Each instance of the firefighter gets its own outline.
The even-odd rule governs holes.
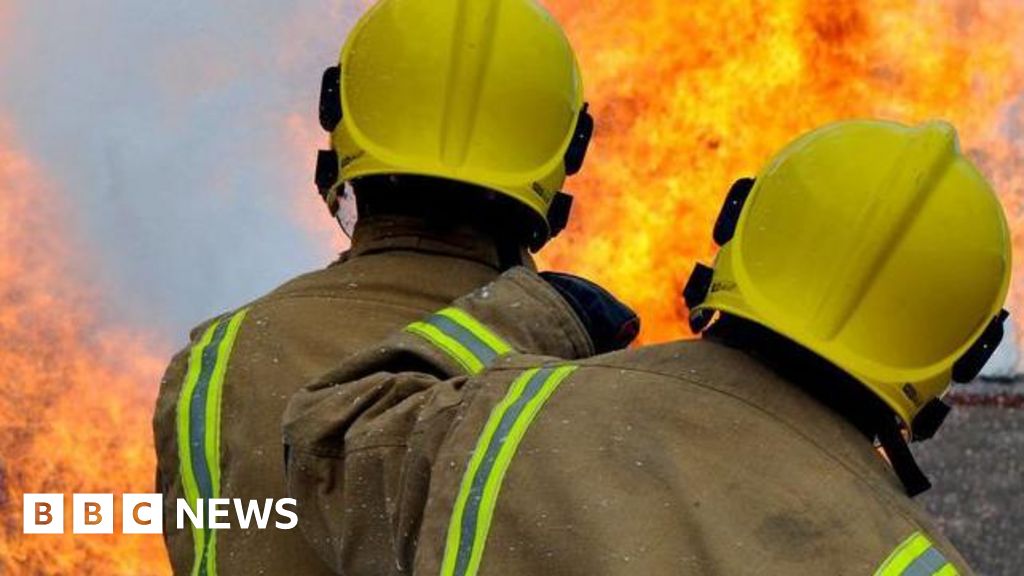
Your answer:
[[[293,397],[285,416],[289,488],[296,496],[318,498],[338,542],[380,529],[393,534],[404,572],[447,576],[629,574],[946,575],[971,573],[964,560],[910,499],[929,485],[906,445],[933,435],[949,409],[941,399],[951,381],[971,381],[1001,338],[1010,267],[1010,241],[1006,220],[993,190],[958,147],[955,129],[940,121],[913,127],[878,121],[846,121],[811,132],[784,148],[755,179],[740,180],[729,194],[713,235],[721,247],[713,268],[698,266],[686,288],[693,327],[703,337],[587,358],[589,333],[551,283],[524,268],[512,269],[491,285],[408,327],[371,351],[358,354]],[[500,358],[476,375],[465,367],[478,355]],[[378,469],[387,481],[372,487],[360,480]]]
[[[327,574],[331,567],[318,556],[297,530],[268,529],[241,528],[231,512],[232,529],[177,528],[176,500],[183,497],[192,511],[211,499],[241,499],[243,506],[286,498],[279,422],[290,394],[344,357],[494,278],[505,268],[532,265],[529,250],[536,250],[566,225],[571,201],[561,190],[565,178],[581,168],[593,125],[584,103],[580,74],[574,52],[559,25],[534,0],[381,0],[355,26],[341,52],[339,65],[323,74],[319,121],[330,134],[331,150],[319,153],[316,180],[323,199],[348,232],[354,204],[357,217],[350,249],[328,268],[295,278],[262,298],[200,325],[191,334],[191,345],[174,357],[163,379],[154,417],[159,492],[165,495],[166,542],[175,574]],[[355,575],[393,573],[395,562],[381,555],[380,562],[348,566]],[[364,544],[377,546],[371,533]]]

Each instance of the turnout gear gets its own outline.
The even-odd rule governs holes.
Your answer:
[[[305,383],[329,369],[334,363],[499,275],[499,250],[495,243],[469,228],[440,228],[412,218],[377,216],[361,221],[350,251],[329,268],[299,277],[236,312],[211,320],[193,332],[191,345],[173,359],[161,385],[154,422],[158,467],[158,492],[165,494],[165,536],[175,574],[331,574],[330,570],[312,551],[299,529],[277,530],[272,520],[267,530],[242,529],[234,522],[231,530],[176,529],[176,498],[185,498],[194,510],[198,499],[237,498],[263,505],[266,498],[286,498],[279,424],[288,397]],[[395,560],[380,555],[373,563],[350,566],[356,574],[395,574]],[[373,540],[377,533],[365,533],[361,545],[376,547]]]
[[[854,425],[747,353],[710,340],[645,347],[584,359],[594,347],[583,325],[552,285],[527,270],[516,269],[424,321],[476,355],[480,366],[469,366],[445,339],[428,336],[415,324],[357,355],[292,398],[285,416],[289,490],[309,507],[301,515],[315,541],[332,546],[341,570],[397,549],[402,572],[448,576],[718,573],[940,575],[971,574],[961,557],[903,493],[891,470]],[[387,546],[362,546],[366,533]]]
[[[461,182],[507,196],[528,207],[535,249],[565,226],[572,199],[560,191],[567,175],[580,171],[593,130],[593,121],[583,100],[583,86],[575,55],[559,24],[534,0],[381,0],[357,23],[341,52],[339,67],[330,68],[323,77],[320,111],[322,127],[332,132],[331,149],[318,154],[317,185],[333,213],[338,213],[340,189],[345,182],[372,175],[419,175]]]
[[[378,559],[398,550],[398,571],[420,573],[420,566],[412,567],[436,452],[459,412],[465,379],[524,350],[546,350],[566,358],[585,358],[595,353],[592,341],[569,305],[539,276],[523,267],[504,273],[502,281],[490,285],[421,320],[350,359],[293,399],[284,420],[289,492],[300,501],[299,515],[310,540],[323,548],[320,554],[333,558],[332,567],[340,573],[360,573],[354,568],[379,563]],[[436,397],[437,404],[423,410],[422,396]],[[452,386],[435,386],[438,377],[453,377]],[[418,370],[394,379],[385,371]],[[362,413],[367,409],[381,412],[379,422]],[[371,374],[376,375],[350,386],[340,384]],[[427,422],[445,423],[428,429],[418,424]],[[369,534],[377,546],[364,545]]]
[[[585,107],[578,65],[571,47],[557,23],[534,0],[380,0],[358,23],[341,51],[340,64],[324,73],[319,120],[331,134],[331,150],[319,153],[315,183],[347,234],[355,226],[352,250],[335,266],[293,281],[244,308],[203,325],[193,333],[192,345],[174,359],[164,380],[154,422],[158,454],[160,491],[168,497],[166,537],[176,574],[322,574],[328,569],[311,554],[297,530],[174,530],[174,501],[181,496],[192,504],[218,497],[262,501],[284,495],[279,423],[286,398],[303,383],[324,372],[330,364],[404,326],[450,350],[466,370],[477,370],[507,351],[503,340],[492,338],[454,311],[412,325],[414,320],[490,280],[512,265],[532,265],[525,247],[538,248],[566,224],[572,199],[560,191],[566,176],[580,170],[594,125]],[[344,565],[351,574],[391,574],[398,570],[383,529],[347,538],[350,548],[375,551]],[[359,192],[359,215],[350,197],[339,196],[342,185],[355,181]]]
[[[939,121],[912,127],[879,121],[846,121],[820,128],[794,141],[769,162],[755,180],[743,179],[732,188],[715,229],[715,241],[722,245],[712,269],[698,265],[686,294],[694,330],[704,329],[717,311],[752,320],[802,345],[858,379],[888,404],[918,439],[931,435],[945,412],[939,403],[952,378],[965,383],[975,377],[1001,338],[1004,313],[1001,309],[1009,285],[1011,243],[1007,223],[998,199],[982,175],[960,151],[954,127]]]

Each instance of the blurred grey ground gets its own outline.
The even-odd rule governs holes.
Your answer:
[[[1024,576],[1024,383],[1008,384],[973,384],[956,392],[952,398],[955,408],[934,440],[916,445],[915,452],[923,469],[929,474],[935,487],[917,500],[938,520],[944,532],[965,556],[979,574],[986,576]]]

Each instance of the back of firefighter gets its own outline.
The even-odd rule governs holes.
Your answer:
[[[886,122],[852,121],[830,125],[805,135],[780,152],[760,173],[733,186],[714,231],[721,248],[713,268],[698,267],[686,289],[692,327],[705,337],[583,359],[597,338],[564,292],[526,268],[511,269],[494,283],[403,329],[373,350],[357,354],[293,398],[285,415],[289,489],[297,496],[350,503],[388,501],[390,513],[377,519],[351,506],[332,510],[328,531],[357,533],[383,523],[396,537],[401,564],[416,574],[473,575],[681,574],[934,575],[971,574],[965,561],[910,498],[929,486],[905,442],[930,438],[949,410],[941,400],[951,380],[970,381],[1000,341],[1010,266],[1010,242],[1005,218],[993,190],[959,150],[953,127],[938,122],[911,127]],[[439,333],[456,342],[466,331],[489,344],[488,370],[469,374],[458,359],[476,348],[443,346]],[[390,471],[389,482],[373,488],[347,482],[376,467]]]
[[[305,383],[349,355],[516,266],[532,266],[528,251],[537,249],[565,225],[572,199],[560,191],[566,176],[580,169],[593,126],[584,104],[580,77],[573,50],[556,22],[532,0],[384,0],[372,7],[349,35],[337,66],[324,73],[319,121],[331,134],[331,149],[319,153],[316,180],[321,196],[346,230],[357,212],[351,248],[334,265],[292,280],[262,298],[201,324],[192,332],[190,345],[173,359],[162,382],[154,419],[159,491],[165,495],[165,538],[175,574],[331,574],[332,557],[321,558],[301,535],[302,524],[279,530],[274,521],[289,523],[271,508],[269,526],[262,530],[255,521],[242,528],[232,505],[227,505],[229,530],[194,525],[187,517],[179,530],[177,499],[183,499],[193,512],[213,499],[237,499],[267,515],[267,499],[285,499],[280,421],[288,397]],[[384,552],[368,563],[342,567],[354,575],[395,573],[395,561]],[[383,531],[360,533],[358,545],[385,552],[391,548]]]

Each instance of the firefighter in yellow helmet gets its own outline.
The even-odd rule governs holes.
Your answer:
[[[537,2],[524,0],[442,1],[389,0],[377,3],[353,30],[342,51],[339,64],[324,73],[320,111],[322,127],[332,132],[331,149],[318,156],[317,181],[329,209],[344,221],[343,202],[349,196],[344,183],[353,183],[358,193],[359,182],[385,176],[392,182],[404,182],[406,176],[425,177],[469,185],[490,199],[503,199],[504,219],[514,221],[530,247],[537,249],[566,225],[572,198],[560,191],[565,178],[581,169],[594,126],[583,99],[582,81],[576,58],[560,27]],[[435,203],[428,188],[409,192],[425,197],[424,202]]]
[[[331,133],[331,150],[320,153],[316,182],[322,196],[352,234],[351,248],[329,267],[296,278],[255,301],[201,324],[192,334],[191,343],[173,359],[163,380],[154,420],[159,471],[158,491],[165,495],[166,542],[176,574],[326,574],[334,571],[300,535],[304,523],[302,502],[290,509],[300,515],[298,528],[266,505],[267,499],[285,498],[279,425],[286,400],[296,390],[336,362],[517,265],[532,267],[528,249],[537,249],[565,225],[571,201],[561,190],[565,177],[581,168],[593,124],[587,113],[575,54],[557,22],[534,0],[383,0],[370,9],[351,32],[336,65],[323,78],[319,120]],[[242,527],[228,504],[230,530],[177,525],[179,497],[193,510],[213,499],[237,499],[271,517],[268,528]],[[364,563],[343,566],[351,574],[388,574],[396,572],[394,559],[379,553]],[[357,545],[378,552],[392,549],[386,529],[361,533]]]
[[[686,289],[693,325],[704,337],[586,358],[599,334],[550,283],[521,267],[349,360],[294,397],[285,415],[290,490],[322,501],[336,533],[353,534],[381,522],[396,535],[400,562],[412,572],[445,576],[637,574],[937,575],[970,574],[964,560],[909,498],[927,486],[904,442],[932,435],[947,411],[940,399],[951,380],[970,381],[1000,340],[1010,263],[1010,240],[1001,206],[988,183],[959,149],[953,127],[939,122],[913,127],[878,121],[846,121],[821,128],[789,144],[754,178],[734,185],[714,230],[721,247],[714,268],[698,267]],[[442,337],[454,318],[504,358],[484,372],[466,372],[460,351]],[[378,497],[393,505],[380,519],[331,502],[371,502]],[[383,491],[371,492],[349,481],[376,469],[386,470]]]

